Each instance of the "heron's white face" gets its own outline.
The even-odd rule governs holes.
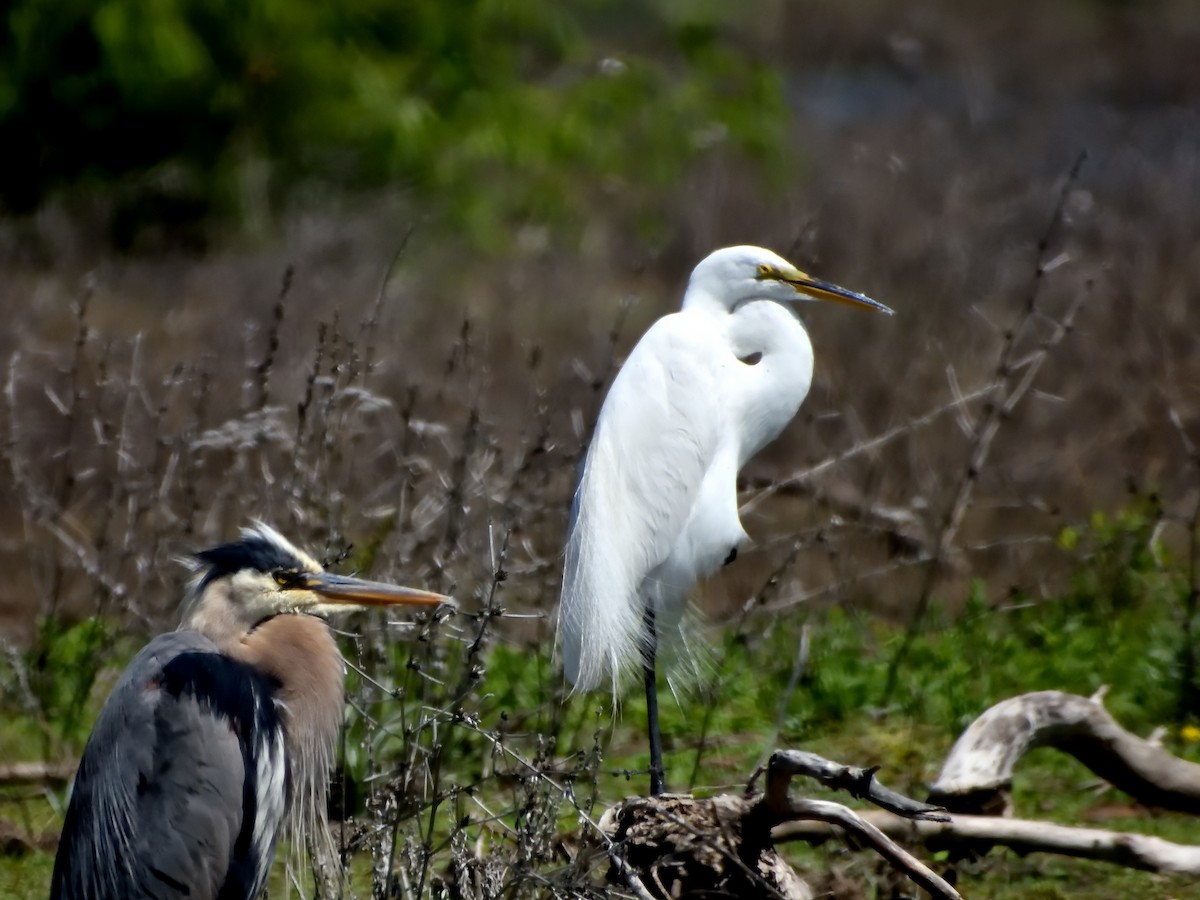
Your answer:
[[[254,623],[278,614],[297,613],[325,617],[368,607],[404,605],[433,606],[452,603],[451,598],[436,593],[329,573],[319,568],[289,568],[266,572],[249,569],[236,572],[229,576],[230,601],[242,610],[243,617]]]
[[[891,314],[891,309],[863,295],[816,278],[800,270],[777,254],[764,248],[752,246],[736,246],[717,250],[700,262],[692,273],[684,300],[684,306],[715,303],[730,313],[743,303],[754,300],[771,300],[788,303],[804,300],[831,300]]]
[[[247,569],[227,575],[229,596],[232,605],[239,610],[243,618],[253,623],[286,612],[298,612],[317,603],[316,597],[305,591],[285,589],[272,574],[251,569]]]
[[[287,568],[269,572],[246,568],[226,576],[229,603],[249,626],[276,615],[285,614],[312,614],[324,616],[330,611],[322,609],[321,597],[306,585],[306,579],[323,572],[318,568],[314,570]]]

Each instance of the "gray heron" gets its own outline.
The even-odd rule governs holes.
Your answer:
[[[439,594],[332,574],[274,530],[259,523],[243,531],[240,539],[196,554],[196,570],[178,631],[155,637],[124,670],[108,698],[87,742],[75,780],[52,876],[51,900],[124,900],[128,898],[173,898],[247,900],[258,896],[265,885],[280,833],[287,824],[294,839],[327,840],[326,793],[344,706],[344,661],[323,617],[354,608],[407,604],[434,606],[450,600]]]
[[[809,391],[813,370],[812,346],[792,304],[797,301],[829,300],[890,314],[893,310],[863,295],[812,277],[769,250],[748,245],[716,250],[698,264],[689,279],[680,311],[658,319],[638,342],[616,376],[603,403],[577,484],[567,539],[558,622],[559,642],[566,676],[576,690],[592,690],[610,681],[615,698],[622,678],[641,666],[649,721],[651,794],[661,794],[664,784],[656,685],[656,656],[660,638],[680,637],[687,594],[696,581],[732,561],[747,536],[739,518],[736,481],[739,470],[792,420]]]

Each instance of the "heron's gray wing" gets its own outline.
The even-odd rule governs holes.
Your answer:
[[[251,898],[260,891],[269,865],[283,802],[268,835],[255,835],[259,775],[252,759],[254,733],[279,733],[268,685],[250,668],[218,653],[213,643],[196,633],[180,632],[158,637],[142,650],[122,675],[104,707],[86,747],[74,785],[54,873],[51,897],[66,900],[133,898]]]
[[[643,580],[666,561],[688,519],[719,444],[723,412],[721,368],[729,355],[707,315],[683,312],[661,318],[638,342],[612,384],[601,410],[576,493],[566,551],[558,633],[566,674],[575,686],[586,691],[611,678],[615,680],[638,663],[645,599],[639,595]],[[680,599],[690,585],[681,585]]]

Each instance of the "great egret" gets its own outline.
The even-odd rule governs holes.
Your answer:
[[[591,690],[611,680],[615,698],[621,678],[641,663],[649,718],[651,793],[661,794],[664,780],[657,709],[655,662],[659,635],[679,635],[687,594],[695,582],[732,560],[747,537],[738,515],[736,477],[743,464],[778,435],[797,412],[811,385],[813,349],[791,303],[804,300],[831,300],[888,313],[890,309],[870,298],[809,276],[769,250],[749,245],[718,249],[699,263],[691,274],[680,311],[657,320],[636,345],[616,377],[602,406],[574,498],[566,548],[558,627],[565,674],[576,690]]]
[[[331,574],[274,530],[260,524],[243,532],[241,540],[198,553],[196,576],[179,631],[154,638],[135,658],[115,685],[88,740],[74,784],[52,876],[51,900],[124,900],[130,898],[253,900],[263,891],[281,829],[290,821],[295,841],[309,837],[332,848],[326,825],[326,791],[343,712],[343,660],[323,617],[350,608],[402,604],[437,605],[451,600],[439,594]]]

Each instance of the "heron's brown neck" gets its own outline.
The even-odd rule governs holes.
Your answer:
[[[339,650],[326,624],[317,618],[305,615],[283,614],[268,619],[246,634],[229,651],[231,655],[251,665],[277,683],[290,754],[297,759],[331,753],[341,725],[344,702],[344,664]],[[323,779],[328,773],[326,769],[319,774]]]
[[[344,681],[343,660],[332,635],[324,621],[308,615],[286,613],[272,616],[251,627],[243,607],[230,598],[231,584],[226,578],[209,583],[203,597],[205,603],[194,602],[187,607],[180,628],[200,632],[214,642],[221,652],[252,667],[277,684],[277,698],[284,727],[290,785],[291,822],[300,829],[325,831],[325,799],[344,708]]]
[[[245,635],[230,653],[279,683],[278,694],[285,731],[291,782],[291,819],[294,824],[314,837],[324,836],[327,787],[342,719],[344,700],[343,659],[324,621],[305,615],[282,614],[267,620]]]

